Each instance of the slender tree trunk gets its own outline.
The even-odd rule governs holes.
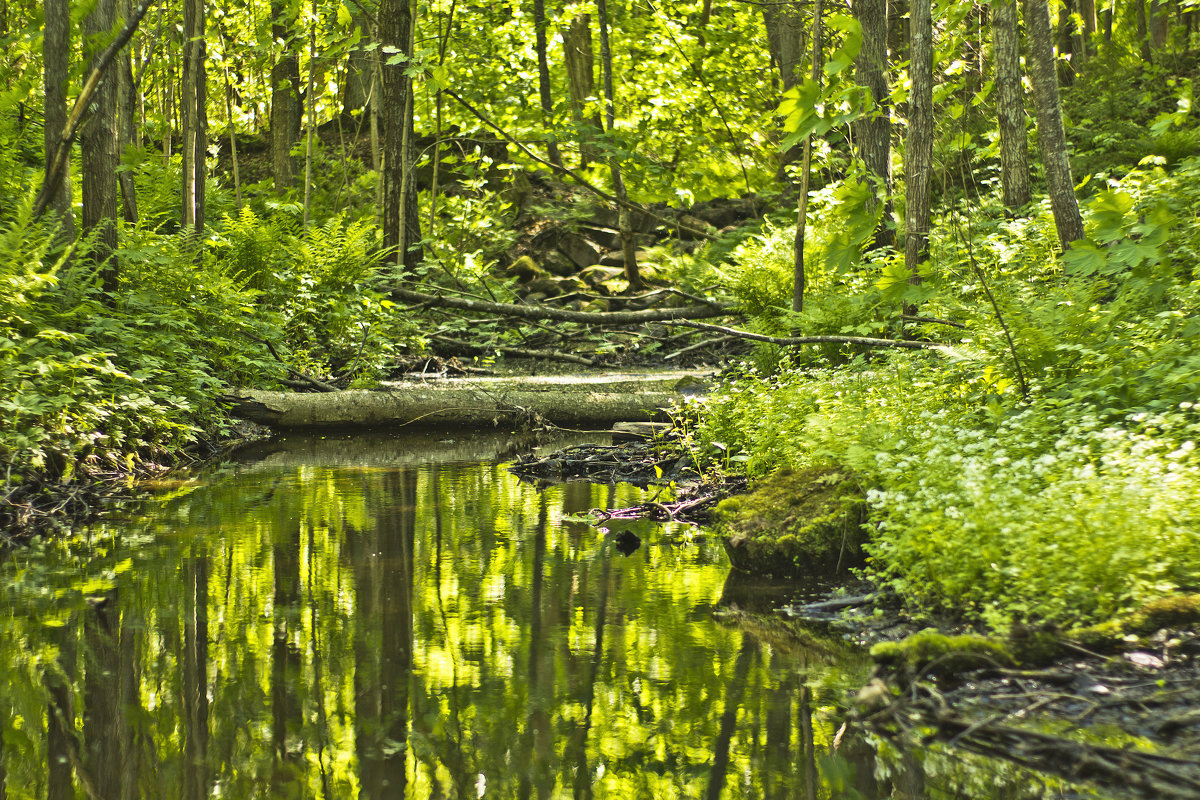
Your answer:
[[[45,24],[44,35],[44,94],[45,98],[44,135],[46,166],[49,171],[68,120],[66,93],[70,47],[70,0],[45,0],[44,11]],[[70,159],[67,159],[61,171],[61,178],[55,183],[48,205],[60,219],[60,238],[65,241],[75,241],[75,227],[72,209]]]
[[[577,126],[589,124],[599,132],[603,128],[599,115],[586,115],[586,102],[595,94],[594,60],[590,27],[590,15],[582,14],[573,17],[567,28],[561,30],[562,35],[569,90],[574,120]],[[596,157],[589,142],[590,136],[581,131],[579,144],[580,150],[580,170],[585,168]]]
[[[125,149],[136,145],[137,131],[138,94],[133,71],[133,48],[129,47],[117,55],[117,63],[111,68],[117,71],[118,85],[117,137],[118,143],[118,156],[122,157]],[[133,173],[127,170],[121,170],[118,175],[118,179],[123,206],[123,215],[126,222],[136,223],[139,217]],[[132,17],[133,7],[131,0],[119,0],[119,13],[122,19],[127,20]]]
[[[921,281],[920,269],[928,257],[928,245],[931,222],[931,198],[932,152],[934,131],[933,112],[933,50],[931,5],[930,0],[913,0],[911,7],[910,32],[910,67],[911,87],[908,106],[908,129],[905,154],[906,220],[905,263],[914,284]]]
[[[316,133],[316,114],[315,110],[316,98],[317,50],[317,38],[316,23],[314,22],[310,30],[309,63],[309,79],[305,97],[307,110],[307,132],[305,154],[305,168],[303,202],[303,226],[308,227],[310,220],[310,214],[312,179],[312,170],[314,154],[314,140]],[[314,21],[320,18],[316,0],[313,0],[311,10]]]
[[[619,164],[619,160],[615,155],[609,157],[614,193],[621,203],[619,211],[619,225],[622,242],[625,276],[631,292],[640,291],[644,286],[636,260],[636,245],[629,211],[627,205],[628,199]],[[597,0],[597,7],[600,29],[601,54],[605,99],[605,113],[606,130],[611,136],[615,128],[615,115],[611,49],[610,45],[607,6],[606,0]]]
[[[93,96],[91,117],[83,124],[81,137],[83,192],[82,229],[93,234],[92,259],[100,268],[102,289],[113,303],[119,287],[119,269],[115,252],[118,246],[117,229],[117,170],[119,163],[117,148],[117,79],[111,74],[102,79]],[[83,27],[85,35],[92,38],[85,46],[89,62],[93,67],[103,48],[99,44],[112,30],[115,19],[115,0],[97,0],[92,12],[85,18]]]
[[[416,183],[411,176],[413,165],[413,103],[411,79],[405,75],[406,61],[382,65],[382,115],[384,122],[384,163],[383,246],[395,249],[397,263],[411,271],[419,265],[422,257],[419,246],[420,232],[417,205]],[[411,0],[383,0],[379,10],[380,36],[384,51],[411,56],[415,19],[415,10]]]
[[[891,146],[892,125],[887,53],[888,9],[887,0],[853,0],[852,9],[862,31],[862,46],[856,63],[857,81],[870,90],[875,107],[871,115],[855,123],[855,135],[858,151],[874,183],[877,195],[882,194],[885,198],[882,218],[874,236],[874,248],[894,245],[895,233],[891,220],[893,209],[892,193]]]
[[[1152,63],[1153,57],[1148,28],[1146,5],[1147,0],[1134,0],[1136,17],[1136,32],[1141,59],[1146,64]]]
[[[292,185],[294,174],[294,162],[290,152],[299,135],[301,119],[299,56],[295,49],[295,13],[285,0],[271,0],[273,46],[279,52],[271,71],[271,107],[270,118],[271,134],[272,174],[276,191],[283,192]]]
[[[795,313],[803,311],[806,285],[805,242],[807,223],[807,209],[811,175],[812,133],[804,139],[798,205],[797,224],[794,242],[794,264],[792,309]],[[819,80],[822,60],[822,0],[814,0],[812,31],[812,56],[810,64],[810,78],[815,82]]]
[[[1056,62],[1060,84],[1071,86],[1074,82],[1075,74],[1078,68],[1077,61],[1081,49],[1079,39],[1079,33],[1074,16],[1076,10],[1076,0],[1060,0],[1058,8],[1058,20],[1056,50],[1060,58]]]
[[[1094,38],[1098,30],[1098,21],[1096,0],[1079,0],[1079,11],[1083,24],[1083,53],[1089,58],[1095,54]]]
[[[234,187],[236,208],[240,212],[243,206],[240,184],[239,158],[238,154],[236,130],[233,107],[233,93],[228,66],[229,42],[224,26],[220,25],[218,29],[221,38],[223,55],[222,64],[226,112],[231,159],[231,168]]]
[[[1001,179],[1004,205],[1009,208],[1017,208],[1026,205],[1030,200],[1027,130],[1026,126],[1020,56],[1017,0],[992,0],[992,23],[995,57],[995,82],[1001,163]]]
[[[545,0],[534,0],[535,47],[537,52],[539,85],[539,96],[543,117],[543,126],[549,128],[551,137],[548,143],[548,153],[550,162],[559,167],[563,166],[557,143],[554,138],[553,104],[547,48]]]
[[[207,174],[207,120],[205,52],[205,13],[204,0],[185,0],[183,20],[184,39],[182,93],[181,102],[183,185],[182,225],[199,233],[204,228],[205,185]]]
[[[1050,18],[1047,0],[1025,0],[1025,18],[1028,46],[1028,65],[1037,112],[1037,130],[1052,208],[1061,246],[1065,252],[1072,242],[1084,238],[1082,219],[1075,196],[1055,68],[1054,54],[1051,39]]]

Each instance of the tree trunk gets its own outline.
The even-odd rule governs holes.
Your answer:
[[[49,171],[68,120],[66,93],[70,47],[70,0],[45,0],[44,64],[44,94],[45,98],[44,135],[46,166]],[[61,171],[61,178],[56,181],[51,193],[48,207],[52,209],[60,220],[60,238],[64,241],[75,241],[75,229],[71,193],[70,159],[67,159]]]
[[[401,385],[381,391],[350,390],[330,393],[295,393],[246,390],[229,399],[234,415],[270,426],[287,429],[338,426],[379,426],[402,427],[407,425],[468,427],[525,426],[539,419],[558,425],[589,426],[608,425],[618,421],[650,421],[662,418],[665,410],[681,401],[683,394],[651,381],[584,382],[577,379],[572,382],[451,382],[447,385]]]
[[[1150,17],[1149,22],[1150,44],[1153,50],[1161,50],[1167,42],[1170,25],[1170,10],[1169,3],[1164,0],[1151,0]]]
[[[294,162],[290,152],[299,135],[301,123],[299,56],[295,49],[295,13],[285,0],[271,0],[272,34],[273,46],[280,49],[271,71],[271,110],[270,114],[272,167],[272,174],[276,191],[283,192],[292,185],[294,173]]]
[[[416,182],[412,177],[414,159],[413,134],[413,95],[411,79],[405,75],[407,59],[391,65],[385,62],[397,56],[411,57],[415,21],[414,10],[411,0],[383,0],[379,12],[380,34],[384,63],[382,67],[382,102],[384,166],[383,245],[394,250],[397,263],[410,272],[420,264],[422,256],[419,246],[420,232],[417,204]]]
[[[90,258],[100,267],[102,289],[112,302],[119,287],[119,269],[115,252],[118,245],[117,230],[117,170],[118,166],[116,113],[117,109],[116,79],[111,75],[102,79],[92,98],[92,114],[81,130],[83,208],[82,213],[83,229],[94,236]],[[85,18],[83,28],[86,37],[96,37],[86,45],[87,59],[93,67],[103,49],[97,44],[111,32],[115,19],[115,0],[97,0],[92,12]]]
[[[1079,0],[1079,12],[1083,22],[1083,53],[1090,58],[1095,52],[1093,39],[1098,30],[1098,22],[1096,0]]]
[[[1146,0],[1134,0],[1136,17],[1136,34],[1139,47],[1139,53],[1142,60],[1145,64],[1151,64],[1153,59],[1151,44],[1149,35],[1146,8]]]
[[[800,7],[792,2],[780,3],[769,3],[764,6],[764,21],[771,56],[778,68],[783,92],[800,83],[801,73],[805,60],[804,18]],[[802,158],[802,146],[796,145],[781,154],[777,176],[784,180],[786,167]]]
[[[603,130],[599,115],[586,116],[587,100],[595,94],[594,61],[590,28],[590,15],[582,14],[574,17],[566,28],[561,30],[573,117],[577,126],[589,125],[597,131]],[[590,136],[581,130],[580,141],[580,169],[585,169],[590,161],[595,160],[594,148],[589,143]]]
[[[908,133],[906,138],[905,169],[906,240],[905,261],[912,283],[921,283],[920,268],[928,257],[928,242],[931,223],[931,196],[932,152],[934,131],[933,116],[933,54],[931,5],[930,0],[915,0],[911,5],[910,36],[910,65],[911,87],[908,106]]]
[[[800,6],[792,2],[764,4],[764,20],[770,52],[778,68],[783,90],[786,91],[799,83],[806,54],[804,35],[804,15]]]
[[[813,137],[811,133],[804,139],[799,193],[797,223],[793,254],[794,260],[792,309],[795,313],[803,311],[806,284],[805,239],[807,224],[807,212],[810,181],[812,146]],[[813,7],[812,38],[812,51],[810,77],[814,82],[818,81],[821,69],[822,29],[822,0],[815,0]]]
[[[118,85],[118,100],[117,123],[118,156],[123,157],[126,147],[136,146],[138,101],[133,69],[132,47],[123,50],[117,57],[117,62],[113,68],[117,71]],[[137,223],[139,216],[133,172],[126,170],[121,170],[118,177],[123,207],[123,215],[126,222]],[[131,0],[119,0],[119,13],[122,19],[127,20],[132,16],[133,8]]]
[[[622,177],[618,156],[611,155],[609,161],[613,184],[614,194],[621,205],[619,212],[619,225],[622,244],[625,275],[630,291],[640,291],[644,286],[636,260],[636,243],[627,204],[628,198]],[[609,39],[608,17],[606,0],[597,0],[597,7],[600,29],[601,54],[605,99],[605,130],[611,137],[615,127],[615,115],[611,49]]]
[[[1017,0],[995,0],[992,4],[992,22],[995,57],[995,82],[1001,163],[1001,179],[1004,205],[1009,208],[1017,208],[1026,205],[1031,199],[1029,182],[1027,130],[1026,126],[1020,58]]]
[[[310,28],[309,53],[309,73],[305,99],[307,122],[307,130],[304,167],[303,208],[303,226],[308,227],[310,223],[312,179],[312,170],[314,154],[314,141],[316,133],[316,95],[317,55],[317,32],[315,20],[320,19],[316,0],[312,0],[311,14],[314,21]]]
[[[1079,44],[1078,29],[1073,15],[1076,11],[1076,0],[1060,0],[1058,11],[1058,21],[1056,50],[1059,58],[1056,62],[1060,84],[1069,86],[1074,84],[1075,74],[1077,70],[1076,59],[1080,49]]]
[[[862,45],[856,64],[857,81],[870,90],[875,107],[871,115],[855,123],[855,135],[859,155],[875,183],[876,195],[882,193],[885,197],[883,215],[874,237],[874,248],[894,245],[895,234],[894,227],[890,224],[893,211],[892,191],[891,146],[892,125],[887,51],[888,13],[887,0],[854,0],[852,10],[862,29]]]
[[[184,40],[182,89],[181,104],[183,185],[182,225],[199,233],[203,230],[204,220],[207,143],[206,78],[205,59],[205,15],[204,0],[184,0],[183,26]]]
[[[1037,112],[1037,130],[1052,208],[1061,247],[1065,252],[1072,242],[1084,238],[1083,223],[1075,195],[1056,75],[1054,54],[1051,39],[1050,17],[1047,0],[1025,0],[1025,18],[1028,47],[1028,64]]]
[[[550,139],[548,143],[548,155],[551,163],[559,167],[563,166],[561,157],[555,138],[553,119],[553,104],[547,48],[545,4],[544,0],[534,0],[535,45],[537,53],[539,84],[539,96],[543,117],[542,123],[550,132]]]

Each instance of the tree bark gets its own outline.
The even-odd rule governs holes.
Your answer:
[[[137,91],[133,70],[132,48],[124,49],[118,54],[115,66],[118,80],[117,140],[118,158],[123,157],[126,148],[136,146],[137,130],[137,114],[138,110]],[[117,176],[122,200],[123,216],[126,222],[137,223],[139,216],[133,172],[122,169]],[[132,17],[133,5],[131,0],[119,0],[119,13],[123,20],[128,20]]]
[[[992,4],[992,22],[995,57],[995,83],[1001,163],[1001,179],[1004,205],[1009,208],[1017,208],[1026,205],[1031,200],[1028,163],[1028,144],[1021,71],[1017,0],[995,0]]]
[[[273,427],[287,429],[359,426],[416,427],[446,426],[467,427],[525,426],[539,419],[557,425],[581,427],[606,426],[618,421],[652,421],[662,417],[665,410],[683,401],[684,394],[671,391],[636,390],[622,385],[612,387],[557,382],[535,385],[510,387],[499,383],[453,384],[447,387],[418,384],[400,386],[378,391],[352,390],[330,393],[296,393],[247,390],[222,400],[230,404],[234,415]]]
[[[183,144],[182,155],[183,172],[182,179],[182,225],[199,233],[203,230],[204,221],[207,144],[206,77],[205,60],[205,15],[204,0],[185,0],[183,19],[184,43],[182,73],[181,118]]]
[[[625,276],[631,291],[640,291],[644,286],[636,259],[636,245],[628,205],[628,197],[623,180],[618,157],[610,154],[609,163],[612,176],[614,193],[620,205],[619,214],[619,224],[622,246]],[[613,73],[606,0],[597,0],[597,7],[600,29],[601,53],[605,99],[605,130],[611,137],[615,127],[615,118]]]
[[[793,286],[792,309],[795,313],[803,311],[806,282],[805,243],[808,201],[811,176],[812,133],[804,139],[803,147],[796,229],[793,252]],[[822,0],[815,0],[813,7],[812,36],[812,50],[810,79],[816,83],[819,79],[821,67],[822,31]]]
[[[1170,6],[1166,0],[1151,0],[1149,24],[1150,43],[1152,50],[1161,50],[1167,42],[1170,25]]]
[[[56,153],[61,143],[61,134],[67,127],[68,117],[66,95],[70,47],[70,0],[45,0],[44,61],[44,139],[47,179],[53,181],[48,206],[60,219],[60,238],[64,241],[74,241],[76,237],[71,192],[70,158],[66,159],[60,170],[60,177],[54,180],[49,174],[53,168]]]
[[[1052,208],[1061,248],[1067,251],[1071,243],[1084,237],[1083,223],[1075,195],[1055,68],[1048,4],[1047,0],[1025,0],[1025,17],[1028,45],[1028,64],[1037,112],[1037,130]]]
[[[271,5],[273,46],[279,52],[271,71],[271,100],[270,123],[272,163],[272,175],[276,191],[282,192],[291,187],[294,175],[294,161],[290,152],[299,135],[301,123],[299,56],[295,48],[295,16],[286,0],[272,0]]]
[[[535,43],[538,66],[539,88],[539,97],[543,118],[543,125],[549,129],[551,138],[548,143],[548,154],[550,162],[558,166],[562,166],[562,161],[557,144],[554,138],[553,104],[547,48],[545,0],[534,0],[534,13]]]
[[[799,83],[806,54],[804,38],[804,15],[799,5],[793,2],[764,4],[764,24],[767,34],[768,45],[773,59],[777,65],[783,90],[790,89]]]
[[[91,258],[100,268],[102,288],[112,302],[119,287],[119,269],[115,252],[117,248],[117,168],[119,164],[117,149],[117,82],[111,75],[100,79],[93,96],[91,117],[81,127],[83,202],[82,219],[83,229],[93,235]],[[86,37],[93,37],[85,47],[91,67],[97,67],[103,54],[97,43],[111,32],[115,20],[116,0],[97,0],[92,12],[85,18],[83,28]]]
[[[1153,60],[1152,49],[1149,35],[1146,8],[1147,0],[1134,0],[1136,19],[1136,33],[1141,59],[1146,64],[1150,64]]]
[[[912,283],[921,283],[920,268],[928,257],[928,242],[931,223],[931,194],[932,152],[934,131],[933,116],[933,54],[931,0],[914,0],[911,6],[910,35],[910,65],[911,87],[908,106],[908,130],[905,155],[906,209],[906,223],[905,262]]]
[[[417,204],[416,182],[412,176],[414,156],[413,137],[413,94],[411,80],[405,73],[412,50],[415,10],[411,0],[383,0],[379,13],[382,56],[382,102],[384,166],[383,171],[383,245],[394,250],[397,264],[411,272],[421,263],[422,255],[419,247],[420,231]],[[391,65],[386,62],[399,56],[403,59]]]
[[[887,51],[888,13],[887,0],[853,0],[852,11],[862,30],[862,45],[856,64],[857,81],[870,90],[875,107],[872,114],[854,124],[858,153],[875,184],[876,194],[881,193],[885,196],[883,214],[874,237],[873,247],[892,246],[895,239],[894,227],[890,224],[893,211],[893,184],[891,164],[891,109]]]
[[[594,63],[590,26],[590,14],[581,14],[574,17],[566,28],[561,30],[573,117],[577,126],[581,128],[579,137],[580,157],[580,169],[585,169],[590,161],[595,160],[594,148],[590,144],[590,135],[582,130],[583,125],[589,125],[597,131],[602,130],[602,123],[598,114],[586,115],[587,100],[595,94]]]

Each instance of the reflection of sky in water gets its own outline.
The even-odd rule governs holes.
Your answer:
[[[3,651],[7,798],[41,797],[81,773],[104,796],[443,797],[803,797],[818,754],[827,754],[843,717],[836,707],[865,674],[863,659],[832,638],[813,649],[772,631],[772,617],[743,629],[714,619],[729,570],[719,543],[684,526],[632,524],[643,545],[627,557],[618,554],[602,531],[573,519],[590,508],[635,505],[643,495],[633,488],[570,484],[537,491],[482,458],[479,441],[447,442],[445,435],[389,443],[330,436],[263,453],[258,461],[158,489],[145,516],[70,542],[43,543],[11,555],[4,566]],[[841,743],[839,768],[825,768],[823,797],[840,785],[878,792],[872,748],[853,736]],[[58,734],[53,720],[62,717],[79,743]],[[357,446],[366,465],[348,463]],[[908,774],[901,764],[881,773]]]

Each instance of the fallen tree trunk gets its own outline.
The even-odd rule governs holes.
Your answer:
[[[528,427],[543,423],[573,427],[606,427],[617,421],[651,421],[664,418],[666,409],[681,403],[686,395],[702,390],[702,385],[692,374],[677,373],[664,377],[660,375],[583,378],[573,377],[479,380],[451,380],[425,384],[409,383],[393,384],[379,390],[356,390],[309,394],[244,389],[222,399],[236,416],[275,428],[398,427],[413,425],[433,427]]]

